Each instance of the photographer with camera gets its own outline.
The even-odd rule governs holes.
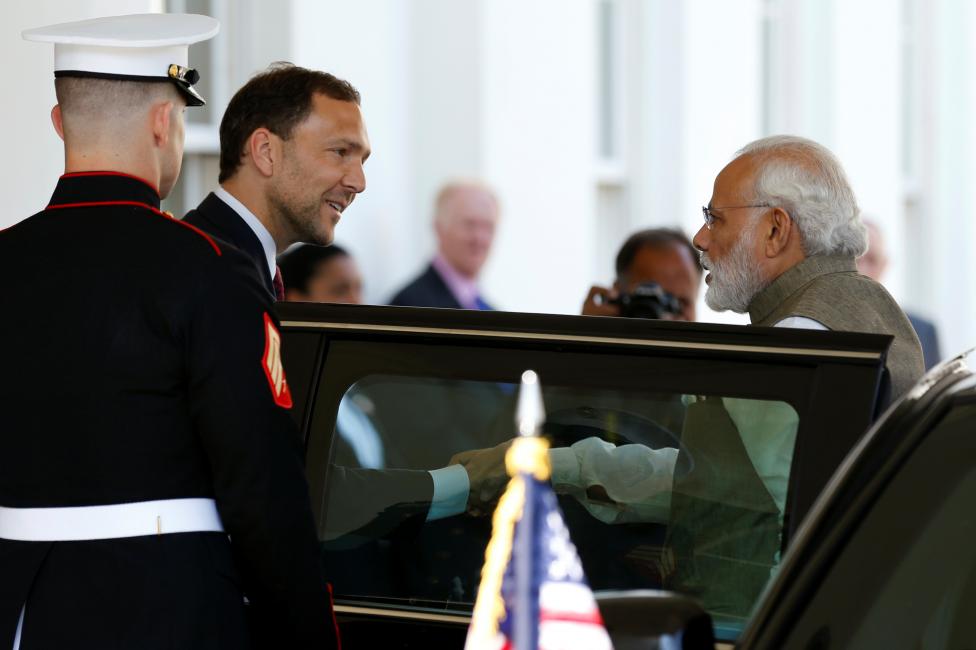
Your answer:
[[[694,321],[696,316],[696,302],[702,276],[698,255],[690,241],[681,231],[674,229],[657,228],[638,231],[629,237],[618,252],[615,263],[616,279],[612,288],[592,286],[582,308],[582,315],[614,316],[657,319]]]

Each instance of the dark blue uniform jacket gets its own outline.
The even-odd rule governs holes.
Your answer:
[[[270,379],[265,364],[269,322],[276,326],[271,300],[251,261],[237,251],[160,212],[157,191],[141,180],[120,174],[88,173],[62,176],[47,209],[0,233],[0,277],[3,283],[0,334],[5,356],[0,389],[0,505],[10,507],[65,507],[191,497],[214,497],[227,534],[189,533],[97,541],[27,542],[0,540],[0,648],[11,648],[20,608],[26,603],[22,648],[237,648],[248,646],[242,595],[250,599],[257,633],[283,648],[325,648],[336,646],[334,620],[320,562],[297,430],[286,408],[287,393]]]

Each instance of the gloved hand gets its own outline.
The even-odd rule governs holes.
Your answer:
[[[509,478],[505,465],[505,455],[513,441],[509,440],[491,448],[471,450],[458,453],[451,458],[450,464],[461,464],[468,473],[470,487],[467,511],[471,514],[478,516],[490,514],[508,483]]]

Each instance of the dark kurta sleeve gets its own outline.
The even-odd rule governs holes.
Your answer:
[[[282,648],[326,648],[338,646],[332,607],[319,557],[318,542],[310,508],[299,434],[286,408],[290,399],[275,348],[278,324],[270,302],[245,258],[226,247],[210,275],[197,286],[186,334],[189,400],[193,421],[212,469],[215,497],[226,531],[230,536],[257,635]]]

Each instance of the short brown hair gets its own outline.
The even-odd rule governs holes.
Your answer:
[[[141,118],[153,103],[164,101],[173,101],[175,107],[181,107],[186,104],[172,83],[147,82],[87,77],[58,77],[54,82],[57,101],[61,109],[64,132],[66,137],[72,140],[105,133],[105,128],[120,134],[125,133],[132,128],[132,120]]]
[[[282,139],[288,139],[297,125],[306,119],[311,111],[313,95],[322,94],[336,100],[360,103],[360,94],[351,84],[328,73],[308,69],[285,62],[273,64],[266,70],[252,77],[231,99],[223,116],[220,127],[220,171],[218,181],[222,183],[233,176],[239,167],[247,140],[256,129],[264,127]]]

